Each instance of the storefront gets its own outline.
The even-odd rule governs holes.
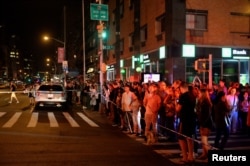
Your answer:
[[[244,85],[249,82],[249,49],[239,48],[228,48],[220,47],[214,48],[208,47],[196,46],[195,49],[195,57],[187,57],[186,60],[186,81],[191,83],[195,76],[197,76],[204,82],[208,83],[209,81],[209,77],[208,72],[197,72],[194,68],[194,64],[195,60],[200,59],[207,59],[210,53],[211,55],[212,53],[212,81],[216,83],[218,83],[221,78],[225,79],[228,86],[231,82],[238,82]],[[204,64],[206,69],[208,70],[208,62]]]

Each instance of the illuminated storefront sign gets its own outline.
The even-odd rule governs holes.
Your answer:
[[[225,58],[231,58],[232,54],[232,49],[230,48],[222,48],[222,57]]]
[[[195,57],[195,45],[185,44],[183,44],[182,47],[182,57]]]
[[[225,58],[231,58],[233,55],[233,59],[249,59],[248,55],[247,50],[243,49],[238,49],[226,48],[222,48],[222,57]]]
[[[243,49],[244,50],[239,50],[233,49],[233,55],[247,55],[247,51]]]

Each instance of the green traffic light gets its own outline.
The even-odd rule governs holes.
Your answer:
[[[102,33],[102,38],[107,38],[107,33],[108,32],[104,31]]]

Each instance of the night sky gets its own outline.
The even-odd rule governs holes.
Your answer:
[[[24,56],[31,54],[38,59],[39,59],[46,54],[47,49],[52,49],[48,45],[48,43],[45,43],[42,39],[43,35],[47,34],[55,38],[63,40],[63,18],[64,13],[63,10],[64,6],[67,2],[67,0],[0,0],[0,25],[3,26],[6,33],[5,36],[10,36],[14,34],[18,37],[20,41],[18,47],[22,52]],[[80,1],[76,0],[74,1]]]

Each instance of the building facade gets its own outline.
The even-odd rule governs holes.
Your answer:
[[[209,77],[208,70],[208,62],[206,61],[204,65],[204,71],[199,72],[195,70],[194,66],[197,59],[208,59],[209,55],[212,55],[212,77],[214,82],[218,82],[219,79],[224,78],[227,82],[236,81],[244,84],[249,82],[249,59],[250,49],[249,44],[250,30],[250,24],[249,20],[250,16],[250,2],[247,0],[225,0],[215,1],[205,0],[201,1],[197,0],[157,0],[153,1],[149,0],[115,0],[107,2],[109,9],[109,21],[104,23],[108,26],[109,37],[105,44],[112,45],[114,49],[104,50],[106,59],[104,59],[107,70],[105,73],[106,80],[110,80],[119,79],[131,81],[138,81],[143,79],[141,73],[161,73],[161,79],[171,83],[178,78],[190,82],[197,76],[201,78],[204,82],[208,82]]]

